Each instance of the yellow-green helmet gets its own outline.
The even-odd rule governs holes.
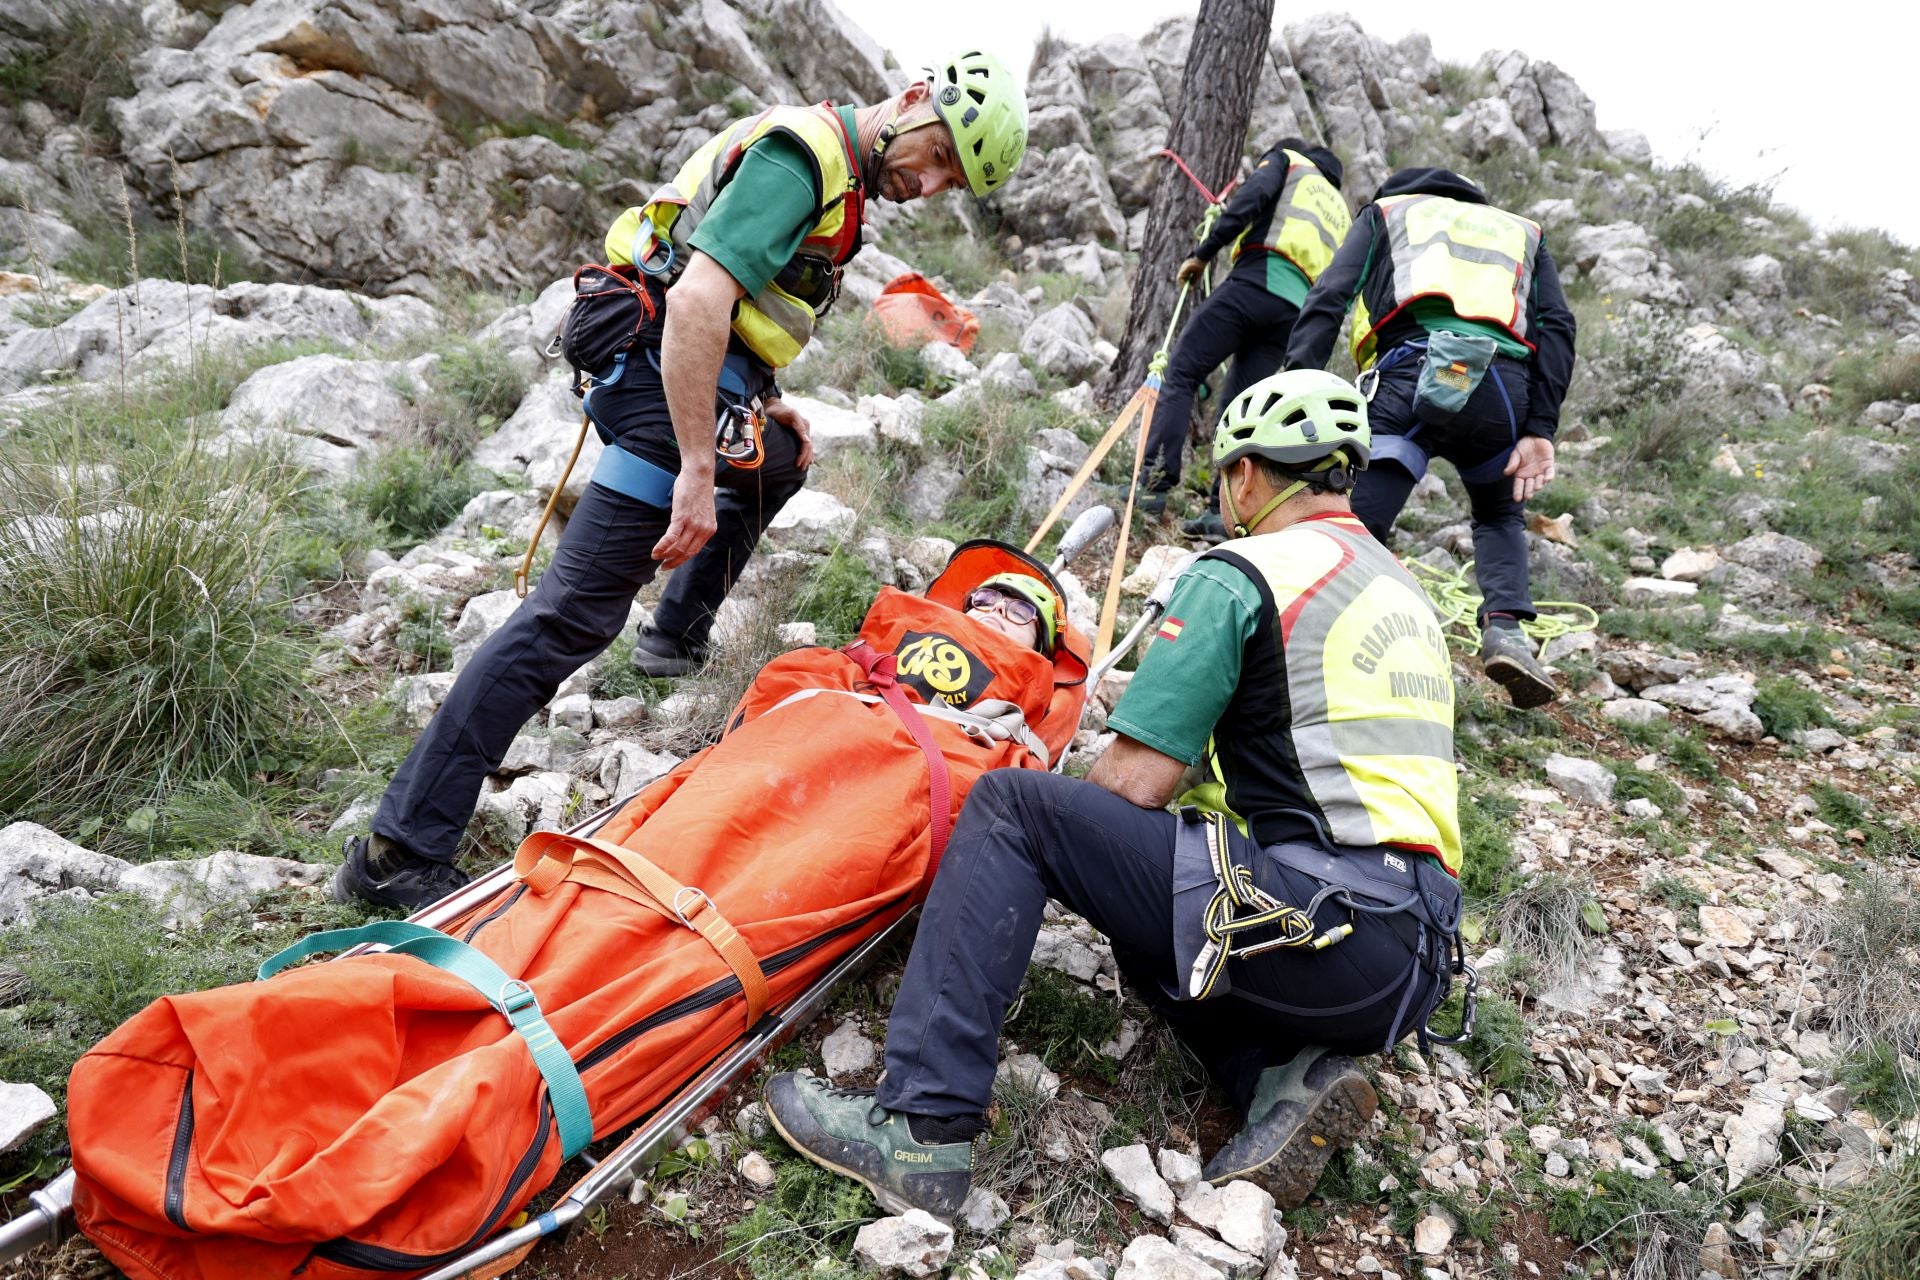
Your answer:
[[[1042,652],[1052,654],[1057,643],[1060,621],[1060,607],[1058,597],[1040,578],[1027,574],[1008,572],[995,575],[984,580],[978,585],[999,587],[1018,595],[1032,603],[1038,611]]]
[[[1352,384],[1338,376],[1315,368],[1280,372],[1250,386],[1226,407],[1215,435],[1212,455],[1217,471],[1250,454],[1266,458],[1287,470],[1303,473],[1325,470],[1317,464],[1341,465],[1331,456],[1344,452],[1348,471],[1363,470],[1370,462],[1371,440],[1365,400]]]
[[[933,107],[952,134],[970,189],[976,197],[983,197],[1000,186],[1017,168],[1025,151],[1027,135],[1027,105],[1025,93],[1007,66],[993,54],[975,50],[959,53],[934,70],[931,89]]]

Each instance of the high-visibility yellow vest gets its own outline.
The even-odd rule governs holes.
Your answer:
[[[1265,239],[1247,243],[1255,227],[1249,226],[1234,243],[1233,255],[1236,260],[1244,253],[1262,251],[1277,254],[1293,264],[1312,284],[1331,262],[1352,220],[1343,196],[1310,159],[1288,149],[1283,153],[1290,167],[1281,194],[1265,229]]]
[[[1369,368],[1377,356],[1378,331],[1408,305],[1426,299],[1443,299],[1458,318],[1495,325],[1531,350],[1527,335],[1527,308],[1541,237],[1541,227],[1533,221],[1496,208],[1417,192],[1378,200],[1390,248],[1390,270],[1372,272],[1358,302],[1352,328],[1352,350],[1358,368]]]
[[[680,168],[671,183],[658,190],[644,207],[629,208],[609,231],[606,242],[609,265],[638,264],[672,285],[691,258],[690,238],[723,187],[731,179],[747,149],[774,132],[799,141],[813,161],[821,204],[794,260],[811,259],[834,272],[860,250],[864,194],[854,142],[834,108],[824,105],[813,107],[774,106],[729,126],[697,150]],[[810,338],[817,318],[813,307],[775,282],[736,304],[731,327],[752,351],[774,369],[789,365]]]
[[[1272,642],[1284,668],[1284,699],[1263,675],[1264,657],[1251,641],[1240,685],[1217,727],[1211,749],[1232,810],[1258,825],[1261,810],[1282,807],[1318,810],[1331,840],[1344,846],[1393,845],[1434,854],[1458,877],[1462,853],[1453,744],[1454,686],[1447,644],[1432,606],[1417,582],[1354,516],[1309,517],[1278,532],[1227,541],[1208,554],[1248,572],[1271,607]]]

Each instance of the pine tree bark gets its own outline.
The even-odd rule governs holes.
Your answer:
[[[1253,98],[1272,29],[1273,0],[1202,0],[1183,72],[1178,99],[1170,105],[1171,123],[1168,147],[1186,160],[1200,181],[1217,193],[1235,175],[1244,149]],[[1105,399],[1117,404],[1142,383],[1151,357],[1165,334],[1177,294],[1174,271],[1194,246],[1192,234],[1206,206],[1205,198],[1173,163],[1166,161],[1150,200],[1142,252],[1136,270],[1127,327],[1103,389]],[[1190,292],[1189,307],[1197,300]]]

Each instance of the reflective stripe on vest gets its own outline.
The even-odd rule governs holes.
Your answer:
[[[1364,292],[1352,325],[1352,349],[1357,366],[1364,370],[1375,360],[1377,332],[1410,303],[1424,299],[1442,298],[1459,318],[1494,324],[1531,349],[1527,336],[1527,309],[1542,232],[1538,223],[1496,208],[1425,194],[1412,194],[1379,200],[1391,253],[1391,296],[1374,298],[1380,314],[1372,317]]]
[[[1318,278],[1332,260],[1351,223],[1351,215],[1339,191],[1308,158],[1289,149],[1283,153],[1290,167],[1282,192],[1268,223],[1265,241],[1246,244],[1251,227],[1235,242],[1233,257],[1237,260],[1243,253],[1262,251],[1278,254],[1299,269],[1310,284]]]
[[[628,209],[609,231],[605,245],[610,265],[635,264],[671,284],[690,261],[692,234],[751,146],[775,132],[799,141],[812,160],[822,203],[798,253],[826,259],[837,268],[859,251],[863,199],[852,143],[834,108],[775,106],[731,125],[698,149],[644,207]],[[736,304],[732,324],[735,332],[757,356],[776,369],[790,364],[812,335],[816,314],[806,302],[770,283],[757,294]]]
[[[1228,541],[1218,549],[1236,555],[1262,574],[1274,603],[1287,680],[1293,745],[1305,781],[1336,843],[1359,846],[1390,844],[1433,852],[1457,877],[1461,851],[1453,741],[1454,688],[1450,655],[1432,606],[1416,581],[1354,518],[1345,516],[1299,522],[1277,533]]]

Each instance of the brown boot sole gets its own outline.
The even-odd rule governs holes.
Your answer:
[[[1378,1106],[1377,1092],[1363,1074],[1345,1074],[1320,1095],[1284,1142],[1264,1161],[1247,1168],[1216,1174],[1210,1181],[1217,1186],[1238,1178],[1250,1178],[1273,1194],[1277,1209],[1294,1209],[1308,1198],[1333,1153],[1361,1138]]]
[[[1550,683],[1531,673],[1521,664],[1511,659],[1497,656],[1487,660],[1484,665],[1485,673],[1506,690],[1513,705],[1525,709],[1541,706],[1554,701],[1558,690]]]

